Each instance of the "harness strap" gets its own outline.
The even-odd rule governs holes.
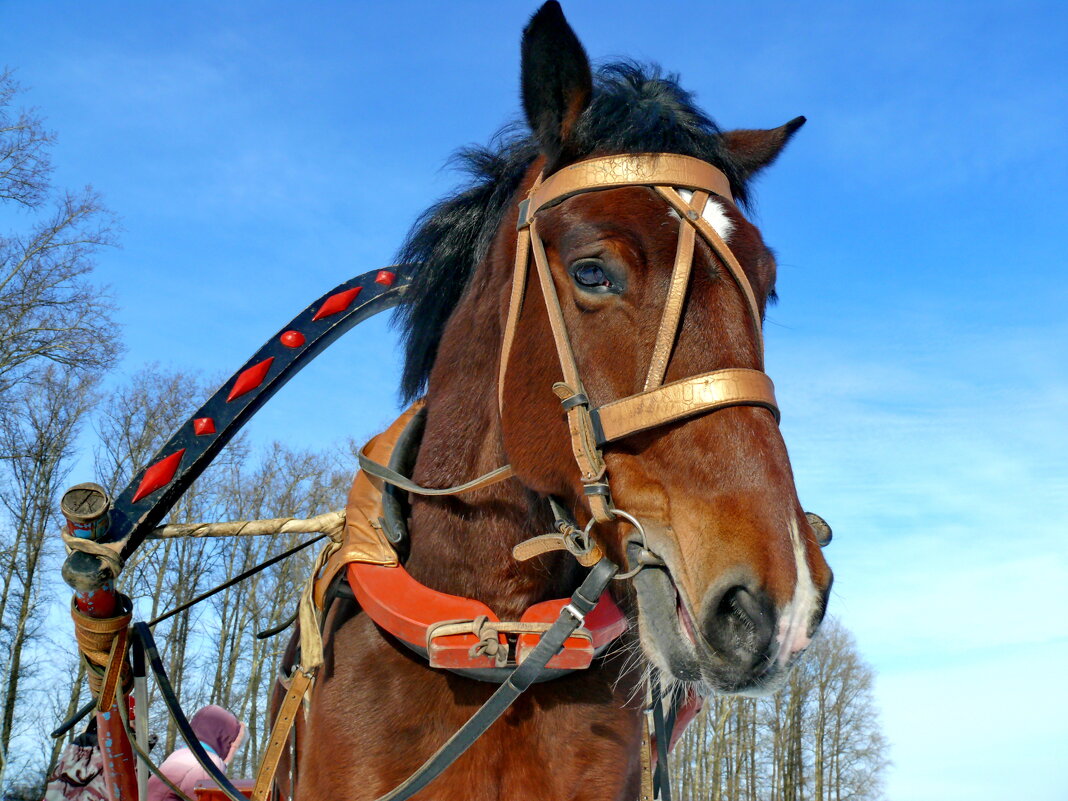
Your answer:
[[[556,621],[525,660],[512,673],[510,677],[495,691],[481,708],[414,773],[395,789],[380,797],[375,801],[405,801],[424,788],[465,752],[510,706],[534,681],[551,658],[562,649],[565,641],[583,622],[586,614],[591,611],[614,576],[617,568],[610,560],[604,559],[593,567],[582,584],[571,597],[571,603],[562,610]]]
[[[316,674],[323,661],[323,647],[320,614],[315,602],[315,588],[316,580],[331,555],[341,547],[342,531],[338,530],[318,556],[301,594],[298,609],[301,665],[296,666],[290,678],[286,693],[271,730],[270,738],[259,767],[251,801],[264,801],[270,793],[280,756],[295,722],[297,710],[313,685]]]
[[[761,370],[764,366],[764,348],[760,309],[751,285],[742,267],[730,249],[712,225],[701,215],[693,215],[691,207],[673,187],[659,185],[653,188],[688,222],[704,237],[726,268],[743,294],[754,329],[757,346],[756,350]]]
[[[646,392],[662,384],[678,332],[679,325],[692,270],[696,231],[684,215],[680,221],[678,241],[675,260],[668,292],[644,387]],[[687,216],[693,214],[702,215],[709,193],[699,190],[693,193],[691,210],[687,211]]]
[[[289,739],[289,734],[295,722],[297,712],[306,693],[313,682],[313,673],[302,669],[298,666],[288,680],[287,692],[280,706],[272,728],[271,733],[257,772],[256,782],[251,797],[251,801],[264,801],[269,796],[281,754]]]
[[[640,801],[656,801],[652,763],[652,741],[646,716],[643,711],[641,722],[642,734],[639,748],[640,772]]]
[[[367,474],[387,483],[412,493],[425,496],[441,496],[462,494],[484,488],[513,477],[514,472],[511,465],[504,465],[463,484],[444,488],[430,488],[421,486],[394,470],[373,460],[361,449],[358,455],[359,467]]]
[[[772,380],[761,371],[744,368],[726,368],[669,383],[652,390],[634,395],[605,404],[591,412],[599,444],[606,444],[638,432],[692,416],[732,406],[746,405],[767,408],[778,422],[779,416]]]

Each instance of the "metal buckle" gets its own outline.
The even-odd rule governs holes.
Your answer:
[[[528,213],[530,202],[529,198],[526,198],[518,203],[518,209],[517,230],[522,230],[530,226],[530,220],[528,217]]]

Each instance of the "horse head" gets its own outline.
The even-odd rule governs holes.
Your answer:
[[[823,617],[832,577],[798,497],[769,389],[759,402],[724,403],[705,414],[677,414],[662,424],[634,428],[597,448],[610,501],[589,491],[594,482],[577,467],[572,407],[587,403],[592,410],[664,385],[694,392],[688,378],[738,373],[764,382],[761,325],[766,302],[774,296],[776,260],[744,212],[749,178],[773,162],[804,118],[770,130],[721,131],[671,78],[624,62],[593,72],[581,44],[554,1],[535,14],[522,37],[523,107],[531,133],[471,157],[485,180],[435,210],[422,227],[422,243],[403,256],[449,261],[463,242],[470,255],[467,277],[430,273],[406,312],[410,317],[439,314],[441,322],[409,328],[408,394],[429,377],[429,431],[462,428],[450,449],[421,459],[423,478],[460,479],[458,453],[469,439],[486,469],[506,458],[530,498],[555,497],[573,510],[581,525],[594,516],[592,535],[618,565],[632,565],[641,547],[660,558],[633,577],[641,648],[651,662],[672,678],[734,693],[772,688],[807,645]],[[606,157],[632,157],[654,171],[675,157],[710,178],[670,188],[639,181],[559,191],[534,210],[539,191],[570,170],[617,164]],[[686,217],[696,208],[707,225],[693,237],[685,282],[679,285]],[[580,381],[568,381],[561,329]],[[416,558],[417,569],[430,576],[443,568]],[[645,532],[639,531],[611,507],[628,513]],[[457,513],[473,521],[480,513],[469,508]],[[435,469],[454,460],[456,470]]]

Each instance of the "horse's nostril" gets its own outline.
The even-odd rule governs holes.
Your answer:
[[[774,610],[770,599],[762,591],[751,591],[745,586],[737,585],[729,588],[717,598],[713,598],[702,626],[704,636],[709,645],[727,659],[743,665],[751,665],[768,653],[774,631]]]

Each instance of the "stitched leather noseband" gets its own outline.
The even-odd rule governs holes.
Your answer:
[[[702,214],[711,193],[732,201],[729,180],[720,170],[698,159],[674,154],[641,154],[593,158],[575,164],[537,181],[519,207],[518,231],[513,281],[499,367],[498,402],[503,414],[505,376],[526,289],[529,260],[532,251],[564,381],[552,385],[566,413],[573,452],[594,518],[601,523],[615,518],[601,446],[661,425],[733,406],[764,407],[779,421],[772,380],[760,369],[722,368],[663,385],[663,381],[678,332],[692,268],[696,233],[702,236],[730,274],[744,298],[756,340],[759,363],[763,369],[763,346],[760,308],[739,260]],[[592,409],[580,377],[545,248],[538,231],[538,213],[577,194],[631,186],[650,187],[676,211],[680,219],[678,243],[668,292],[643,391]],[[679,192],[679,188],[693,191],[688,203]]]

